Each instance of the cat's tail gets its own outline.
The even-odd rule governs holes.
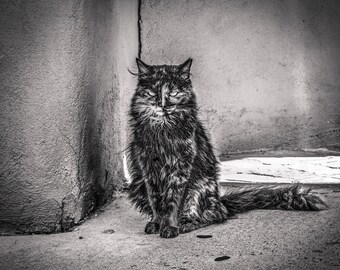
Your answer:
[[[322,210],[327,208],[327,206],[323,199],[318,194],[312,193],[310,188],[304,188],[298,184],[285,186],[284,185],[276,186],[254,186],[246,188],[235,188],[226,191],[221,197],[221,201],[231,215],[244,212],[255,209],[276,209],[293,210],[316,211]]]

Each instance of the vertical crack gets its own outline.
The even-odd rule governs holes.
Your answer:
[[[138,58],[141,59],[142,48],[142,44],[141,39],[142,39],[141,34],[141,30],[142,32],[141,27],[142,23],[141,12],[142,0],[138,0]]]

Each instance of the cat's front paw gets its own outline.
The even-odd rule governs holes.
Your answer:
[[[145,227],[145,230],[144,230],[146,234],[157,234],[159,233],[160,225],[158,223],[154,222],[148,222]]]
[[[171,226],[167,226],[163,228],[162,229],[160,233],[160,237],[165,238],[173,238],[178,236],[179,234],[179,228],[177,227]]]
[[[179,229],[179,233],[182,234],[190,232],[196,229],[197,229],[197,225],[196,225],[192,223],[189,223],[181,225]]]

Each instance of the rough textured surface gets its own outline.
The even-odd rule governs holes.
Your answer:
[[[126,35],[134,35],[137,41],[137,2],[112,0],[98,1],[13,1],[0,2],[0,177],[0,226],[2,231],[15,230],[19,232],[51,232],[67,229],[86,215],[96,203],[101,203],[111,197],[114,188],[122,184],[122,138],[125,134],[120,131],[126,119],[120,115],[121,93],[121,81],[129,77],[127,72],[121,73],[123,66],[126,70],[137,54],[137,42],[132,40],[134,45],[123,43],[122,28],[129,29]]]
[[[124,180],[123,171],[123,157],[128,135],[127,127],[128,121],[128,105],[133,92],[136,86],[135,78],[127,70],[135,65],[135,58],[138,52],[138,30],[137,26],[138,8],[137,1],[133,0],[125,1],[115,0],[117,1],[95,1],[97,7],[96,12],[96,21],[94,41],[95,53],[94,57],[96,66],[94,72],[95,77],[93,88],[94,89],[95,111],[94,138],[93,136],[94,148],[92,152],[91,163],[92,168],[96,172],[98,181],[96,182],[97,199],[100,204],[111,197],[113,190],[117,190],[121,188]]]
[[[142,58],[146,63],[159,64],[179,64],[189,57],[194,59],[192,69],[193,83],[198,95],[202,118],[210,132],[217,152],[222,153],[260,149],[293,149],[303,147],[320,147],[338,148],[340,139],[340,79],[338,75],[340,71],[340,19],[340,2],[335,0],[321,1],[316,0],[310,1],[272,1],[268,0],[252,1],[240,1],[226,0],[208,1],[202,0],[176,1],[142,0],[141,11],[141,40]]]
[[[89,220],[75,231],[61,234],[24,236],[10,236],[1,238],[0,253],[1,269],[124,269],[189,269],[276,269],[303,270],[315,269],[334,270],[340,268],[340,186],[331,186],[326,189],[317,189],[316,191],[323,194],[326,198],[330,206],[330,210],[319,212],[272,211],[270,210],[254,211],[240,215],[236,219],[232,219],[223,224],[215,225],[172,239],[163,239],[156,235],[145,235],[143,231],[147,220],[131,207],[124,196],[119,198],[113,203],[105,207]],[[215,258],[229,255],[230,259],[223,261],[215,261]],[[211,235],[211,238],[198,238],[197,235]]]

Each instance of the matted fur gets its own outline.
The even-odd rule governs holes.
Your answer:
[[[169,238],[215,223],[223,222],[232,215],[254,209],[321,210],[327,206],[320,197],[297,185],[283,186],[270,186],[228,190],[224,195],[220,196],[218,181],[219,169],[218,162],[214,154],[213,149],[206,131],[197,117],[198,109],[190,78],[191,58],[181,65],[175,66],[165,65],[153,66],[147,65],[137,58],[138,72],[138,83],[136,91],[132,99],[130,111],[130,124],[133,131],[128,153],[128,166],[132,181],[129,187],[129,197],[132,202],[141,212],[150,216],[151,220],[145,227],[145,233],[159,233],[161,237]]]

